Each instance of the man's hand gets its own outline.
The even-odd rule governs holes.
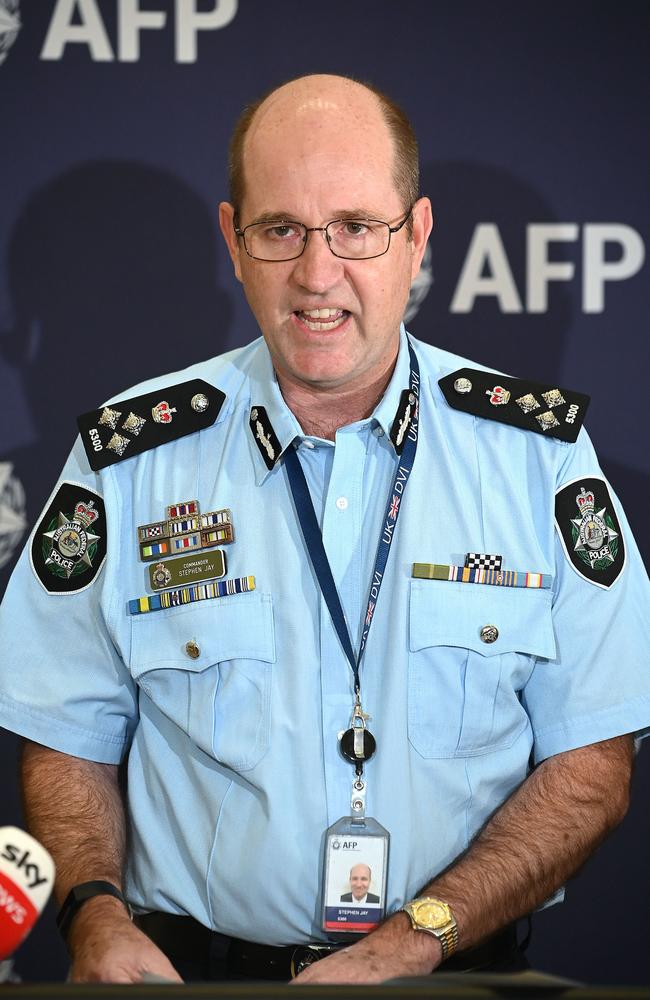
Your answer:
[[[72,964],[70,972],[70,981],[77,983],[84,982],[130,983],[141,982],[146,971],[176,982],[183,981],[167,958],[148,937],[131,922],[122,904],[112,897],[98,896],[86,902],[73,921],[69,937]]]
[[[292,982],[300,984],[335,983],[378,983],[405,976],[427,975],[440,964],[442,948],[436,938],[431,935],[414,931],[406,914],[398,913],[360,941],[312,964],[299,974]]]

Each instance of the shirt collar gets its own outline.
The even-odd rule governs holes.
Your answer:
[[[410,379],[410,365],[407,336],[403,323],[400,328],[400,338],[398,356],[394,370],[386,390],[370,418],[375,424],[380,426],[390,441],[390,433],[401,402],[402,391],[409,389]]]
[[[278,464],[279,459],[286,449],[296,441],[302,441],[306,438],[297,419],[284,401],[266,344],[262,340],[249,368],[250,390],[250,411],[257,411],[252,418],[248,412],[249,424],[248,439],[252,457],[256,470],[256,485],[261,485]],[[409,387],[410,364],[406,332],[402,323],[397,361],[386,391],[368,420],[375,426],[379,425],[394,448],[390,433],[400,407],[403,391]]]
[[[281,455],[292,443],[297,438],[302,439],[304,435],[296,418],[285,402],[281,392],[266,343],[262,340],[249,368],[250,390],[250,410],[246,417],[249,427],[247,435],[252,457],[256,470],[256,483],[260,486],[277,465]],[[269,424],[274,442],[278,445],[269,461],[274,462],[270,469],[263,453],[269,454],[265,447]],[[256,431],[256,425],[259,418],[263,426]],[[259,411],[252,420],[250,413],[254,410]]]

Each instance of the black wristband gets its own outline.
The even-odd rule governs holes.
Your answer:
[[[98,895],[110,895],[120,900],[127,910],[130,919],[132,919],[132,911],[126,899],[120,890],[110,882],[99,880],[94,880],[83,883],[73,887],[66,898],[56,918],[56,922],[62,937],[66,940],[71,923],[81,906],[88,900]]]

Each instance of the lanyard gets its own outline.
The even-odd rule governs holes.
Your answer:
[[[409,426],[404,446],[390,490],[376,556],[364,617],[359,653],[355,656],[349,631],[323,543],[322,536],[305,476],[295,449],[291,445],[284,455],[289,482],[305,543],[324,598],[334,625],[354,675],[355,693],[358,699],[360,692],[360,666],[367,641],[390,550],[391,543],[403,500],[403,496],[415,459],[418,435],[418,412],[416,407]],[[412,345],[408,340],[410,367],[410,389],[414,396],[419,397],[419,366]]]

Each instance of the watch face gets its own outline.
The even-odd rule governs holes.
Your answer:
[[[419,923],[431,928],[439,928],[450,922],[450,913],[446,904],[436,900],[425,900],[418,903],[414,909],[416,919]]]

